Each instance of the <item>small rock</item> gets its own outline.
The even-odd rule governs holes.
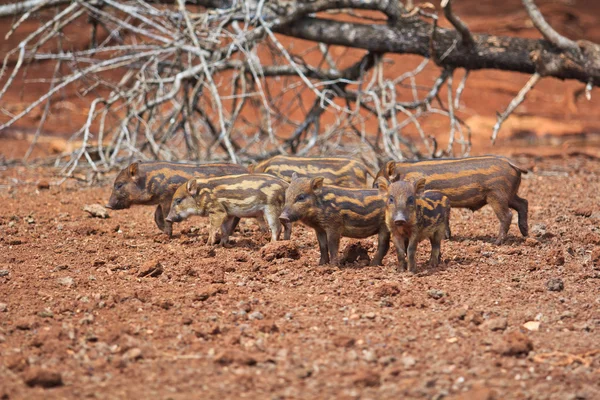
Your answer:
[[[338,347],[349,348],[350,348],[354,346],[356,342],[354,338],[346,336],[338,336],[333,340],[333,344]]]
[[[290,321],[293,319],[293,314],[290,312],[289,312],[285,314],[284,317],[285,320]]]
[[[393,363],[397,360],[394,356],[388,355],[389,356],[384,356],[380,358],[379,357],[378,363],[384,366],[385,366],[389,365]]]
[[[428,296],[436,300],[438,300],[445,296],[445,292],[436,289],[432,289],[428,291]]]
[[[278,241],[274,242],[271,242],[267,244],[260,249],[260,255],[264,260],[269,262],[274,260],[283,258],[296,260],[300,258],[300,253],[297,244],[293,241]]]
[[[507,319],[503,317],[498,317],[500,318],[493,318],[486,321],[481,324],[480,328],[483,329],[488,329],[492,331],[504,331],[507,327]]]
[[[141,267],[141,271],[138,275],[138,277],[157,277],[161,275],[164,271],[164,269],[160,261],[156,260],[151,261],[147,262]]]
[[[264,319],[264,315],[259,311],[254,311],[248,315],[248,319],[253,320],[260,320]]]
[[[498,341],[494,344],[492,348],[495,352],[505,356],[513,356],[526,355],[533,350],[533,345],[530,339],[524,334],[518,331],[514,331],[506,334]]]
[[[375,387],[380,385],[381,380],[380,375],[372,371],[360,371],[355,374],[352,378],[352,382],[357,386],[362,387]]]
[[[6,312],[8,308],[7,304],[5,303],[0,303],[0,312]]]
[[[400,287],[396,284],[391,284],[385,283],[376,288],[374,293],[376,297],[382,298],[383,297],[391,297],[396,296],[401,293],[400,292]]]
[[[529,321],[524,324],[523,323],[523,327],[530,331],[538,331],[540,326],[540,322],[538,321]]]
[[[25,317],[27,318],[22,318],[18,320],[15,324],[16,329],[21,330],[29,330],[36,326],[35,320],[33,318],[29,318]]]
[[[4,277],[9,275],[10,272],[7,270],[0,270],[0,277]]]
[[[29,387],[33,387],[37,386],[45,388],[51,388],[58,387],[63,385],[62,377],[60,373],[58,372],[36,367],[30,369],[24,378],[25,382]]]
[[[414,357],[410,356],[405,356],[403,357],[402,357],[400,361],[401,361],[405,368],[409,368],[413,367],[416,363],[416,359]]]
[[[53,318],[54,316],[53,312],[49,309],[48,308],[39,312],[38,311],[38,316],[42,318]]]
[[[58,279],[58,283],[63,286],[65,286],[69,288],[73,287],[75,284],[75,282],[73,278],[71,277],[64,277]]]
[[[542,237],[547,231],[547,227],[545,224],[541,223],[531,226],[533,227],[530,230],[530,232],[533,236],[538,237]]]
[[[89,213],[91,217],[100,218],[104,219],[109,218],[109,215],[106,208],[99,204],[94,204],[90,205],[87,205],[83,207],[83,211]]]
[[[578,216],[589,217],[592,215],[592,209],[588,207],[580,207],[574,210],[573,209],[574,214]]]
[[[564,284],[561,278],[554,278],[549,280],[548,280],[546,284],[548,290],[558,292],[563,290],[564,288]]]
[[[533,238],[529,237],[525,239],[525,245],[529,247],[534,247],[538,245],[539,245],[540,242]]]
[[[219,364],[224,365],[236,364],[243,365],[251,366],[257,363],[256,359],[245,353],[241,351],[237,350],[227,350],[222,352],[215,356],[214,361]]]
[[[139,348],[135,347],[128,350],[122,355],[121,360],[122,362],[127,363],[131,362],[132,361],[136,361],[143,358],[143,354],[141,349]]]
[[[368,362],[375,362],[377,361],[377,357],[375,353],[375,352],[368,350],[364,350],[363,353],[363,359]]]
[[[0,334],[0,343],[2,343],[6,342],[6,337]]]
[[[370,319],[372,320],[376,318],[376,314],[373,312],[369,312],[362,315],[363,320],[364,319]]]
[[[46,180],[40,180],[37,185],[37,188],[40,190],[48,190],[50,187],[50,183]]]
[[[296,368],[295,375],[300,379],[305,379],[311,376],[313,372],[313,370],[309,368],[302,367],[297,369]]]

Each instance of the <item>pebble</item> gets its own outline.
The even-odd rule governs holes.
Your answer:
[[[361,387],[375,387],[381,385],[381,380],[380,375],[372,371],[360,371],[355,374],[352,379],[354,385]]]
[[[285,314],[284,317],[285,320],[290,321],[293,319],[293,314],[290,312],[289,312]]]
[[[88,213],[89,213],[91,217],[100,218],[104,219],[109,218],[109,215],[106,208],[99,204],[94,204],[90,205],[85,205],[82,210]]]
[[[488,329],[492,331],[504,331],[507,327],[507,319],[503,317],[499,317],[497,318],[493,318],[486,321],[481,324],[480,327],[482,329]]]
[[[164,271],[164,269],[160,261],[156,260],[152,260],[147,262],[141,267],[141,271],[139,272],[138,277],[157,277],[161,275]]]
[[[369,312],[362,315],[362,318],[367,319],[371,319],[371,320],[376,318],[376,314],[373,312]]]
[[[58,283],[63,286],[69,287],[69,288],[74,286],[75,283],[73,278],[71,277],[64,277],[58,279]]]
[[[0,312],[6,312],[8,308],[8,305],[5,303],[0,303]]]
[[[9,275],[10,272],[7,270],[0,270],[0,277],[4,277]]]
[[[376,353],[370,350],[364,350],[363,353],[363,359],[368,362],[376,362],[377,360],[377,358]]]
[[[122,355],[121,360],[126,363],[131,361],[135,361],[143,358],[143,354],[141,349],[135,347],[133,348],[132,348],[127,351]]]
[[[50,187],[50,183],[46,180],[40,180],[37,185],[37,188],[40,190],[48,190]]]
[[[413,367],[416,363],[416,359],[414,357],[410,356],[405,356],[401,358],[401,361],[405,368],[409,368]]]
[[[529,321],[524,324],[523,323],[523,327],[530,331],[538,331],[540,326],[540,322],[538,321]]]
[[[526,355],[533,350],[533,345],[530,339],[524,334],[518,331],[514,331],[506,334],[498,341],[493,345],[493,350],[498,353],[505,356],[513,356]]]
[[[264,319],[264,315],[259,311],[254,311],[248,315],[248,318],[251,320],[260,320]]]
[[[548,290],[551,291],[558,292],[563,290],[564,288],[564,283],[562,279],[558,278],[554,278],[549,280],[548,280],[546,284]]]
[[[41,368],[34,367],[27,372],[24,378],[26,384],[31,387],[40,386],[38,387],[49,388],[58,387],[63,385],[62,377],[60,373],[56,371],[53,371]]]
[[[445,296],[445,292],[436,289],[432,289],[428,291],[428,296],[436,300],[440,299]]]
[[[380,358],[379,357],[378,363],[385,366],[389,365],[393,363],[397,360],[396,357],[389,355],[388,356],[384,356]]]

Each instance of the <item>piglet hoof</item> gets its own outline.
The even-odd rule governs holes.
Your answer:
[[[399,272],[405,272],[406,270],[406,263],[399,263],[396,267],[396,271]]]
[[[505,239],[503,238],[498,238],[494,243],[495,245],[499,245],[498,246],[503,244]]]

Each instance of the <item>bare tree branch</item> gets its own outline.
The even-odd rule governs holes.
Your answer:
[[[535,27],[538,29],[545,39],[560,49],[568,51],[579,52],[579,47],[577,43],[561,35],[552,28],[546,21],[540,11],[532,0],[521,0],[524,6]]]

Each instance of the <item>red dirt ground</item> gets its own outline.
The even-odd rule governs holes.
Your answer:
[[[420,246],[417,275],[396,272],[391,251],[380,268],[352,264],[341,267],[317,266],[318,250],[313,232],[295,224],[292,241],[271,245],[250,219],[233,238],[231,248],[206,247],[206,219],[194,218],[176,226],[174,239],[169,240],[155,228],[150,206],[110,213],[109,219],[90,218],[82,206],[107,201],[111,185],[89,188],[71,180],[58,187],[47,169],[6,168],[0,172],[0,392],[1,399],[40,398],[204,398],[331,398],[600,399],[600,209],[597,195],[600,191],[600,162],[583,156],[560,159],[519,159],[522,164],[533,166],[533,172],[523,177],[520,194],[529,200],[531,238],[521,238],[514,219],[506,245],[492,245],[499,224],[488,206],[477,212],[454,210],[452,216],[453,240],[443,242],[443,267],[427,270],[427,243]],[[376,240],[361,241],[372,255]],[[523,327],[527,323],[540,326],[538,331]],[[63,383],[53,389],[38,386]],[[39,181],[52,183],[46,190]]]

